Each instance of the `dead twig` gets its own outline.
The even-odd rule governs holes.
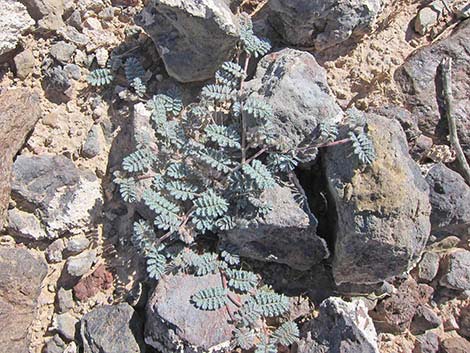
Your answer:
[[[443,92],[446,107],[445,110],[445,115],[447,119],[449,128],[449,141],[456,153],[456,159],[461,169],[464,178],[470,186],[470,168],[458,138],[456,121],[453,113],[452,80],[452,58],[448,57],[445,57],[440,64],[442,76]]]

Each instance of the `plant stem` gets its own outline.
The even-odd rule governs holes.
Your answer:
[[[246,159],[246,132],[247,134],[246,118],[245,114],[243,110],[243,102],[240,100],[241,122],[241,152],[242,154],[241,163],[244,164]],[[244,70],[245,77],[246,79],[249,64],[250,56],[248,53],[245,59]],[[239,95],[240,99],[243,94],[244,83],[244,79],[242,79],[240,85]]]
[[[262,149],[257,152],[251,157],[244,162],[247,164],[248,164],[255,159],[268,150],[266,149],[268,148],[264,147]],[[230,173],[233,173],[239,170],[242,166],[242,164],[239,165],[230,171]]]

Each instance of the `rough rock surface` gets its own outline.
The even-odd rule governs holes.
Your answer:
[[[319,65],[310,53],[292,49],[284,49],[280,51],[269,54],[259,62],[255,78],[247,83],[246,87],[257,94],[264,97],[273,108],[274,116],[273,123],[278,134],[284,139],[284,143],[289,147],[293,147],[304,141],[309,140],[321,121],[337,121],[341,119],[342,113],[330,91],[326,76],[326,71]]]
[[[440,278],[440,284],[444,286],[452,289],[461,290],[470,290],[470,251],[461,249],[460,250],[453,252],[446,257],[443,262],[443,271],[444,275]]]
[[[21,4],[15,0],[3,0],[0,9],[0,58],[3,55],[16,48],[18,42],[19,36],[32,26],[34,25],[34,21],[29,15],[24,5]]]
[[[433,234],[442,234],[447,235],[452,234],[460,236],[470,235],[470,188],[461,175],[451,170],[444,165],[440,163],[431,168],[426,178],[430,187],[431,217],[431,222]]]
[[[352,37],[359,37],[366,34],[380,12],[383,1],[379,0],[358,1],[336,0],[317,1],[303,0],[272,0],[268,2],[269,12],[268,20],[277,32],[290,44],[304,46],[315,46],[315,50],[322,50],[339,44]]]
[[[64,12],[64,0],[18,0],[22,3],[27,7],[29,13],[34,20],[38,21],[38,25],[42,28],[48,30],[56,30],[63,26],[63,22],[61,17]]]
[[[98,215],[102,201],[100,181],[93,173],[76,168],[72,161],[63,156],[54,156],[45,155],[35,157],[19,156],[16,160],[13,167],[12,196],[20,209],[33,213],[41,219],[49,238],[53,239],[61,235],[85,231]]]
[[[137,314],[131,306],[126,303],[115,305],[107,305],[95,308],[84,316],[81,321],[81,326],[80,330],[84,348],[84,353],[114,353],[118,352],[125,353],[144,353],[145,349],[141,333],[142,329],[141,321]]]
[[[438,315],[429,307],[425,305],[420,305],[417,309],[411,323],[410,328],[410,332],[416,335],[422,334],[429,330],[439,327],[442,323],[442,321]]]
[[[41,284],[47,273],[47,265],[42,261],[35,259],[26,249],[6,248],[0,248],[0,328],[0,344],[2,351],[12,353],[23,353],[29,351],[29,342],[30,338],[28,330],[35,316],[37,301],[41,288]]]
[[[466,20],[458,26],[457,30],[450,37],[418,50],[408,58],[404,65],[396,71],[395,78],[400,85],[405,96],[407,108],[418,118],[420,128],[426,135],[433,137],[435,141],[447,141],[448,129],[446,119],[441,119],[440,110],[442,103],[442,97],[436,97],[436,92],[440,92],[436,86],[436,72],[441,60],[446,56],[453,57],[452,70],[452,83],[454,112],[457,125],[459,138],[467,158],[470,159],[470,97],[468,93],[470,85],[470,51],[468,39],[470,35],[470,20]]]
[[[418,278],[422,281],[430,282],[434,279],[438,272],[439,268],[440,260],[440,255],[434,252],[425,252],[420,261],[418,268]]]
[[[236,18],[231,12],[227,2],[222,0],[151,0],[135,21],[143,28],[154,42],[163,60],[169,75],[181,82],[201,81],[211,78],[220,65],[228,59],[238,39],[238,22]]]
[[[345,302],[341,298],[331,297],[321,303],[319,310],[319,316],[311,321],[305,324],[302,330],[302,338],[298,345],[299,345],[298,353],[321,353],[325,352],[352,353],[378,353],[377,341],[377,337],[373,322],[368,315],[366,305],[361,301]]]
[[[421,255],[430,233],[430,221],[429,187],[421,175],[418,167],[409,155],[405,135],[398,122],[381,116],[370,114],[366,116],[370,137],[375,147],[377,158],[372,165],[364,168],[359,166],[356,158],[351,158],[351,147],[347,144],[328,148],[324,160],[328,185],[336,207],[337,223],[334,264],[333,269],[336,282],[367,283],[379,282],[393,276],[400,274],[414,266]]]
[[[92,274],[86,277],[81,278],[77,284],[73,288],[73,292],[76,298],[81,301],[84,301],[92,297],[97,294],[101,290],[105,290],[110,288],[113,281],[113,276],[111,272],[107,271],[105,265],[100,265]]]
[[[202,311],[196,308],[191,302],[191,296],[200,290],[221,285],[221,280],[219,274],[204,276],[203,280],[197,277],[183,274],[167,276],[161,279],[147,304],[147,320],[145,326],[145,343],[165,353],[179,351],[179,348],[184,347],[186,353],[194,353],[202,351],[211,351],[212,347],[228,345],[232,334],[233,327],[227,323],[230,319],[226,310],[220,311]]]
[[[0,230],[2,229],[6,210],[10,196],[10,190],[11,186],[10,182],[13,159],[24,143],[27,136],[34,127],[41,114],[41,110],[39,106],[39,95],[27,89],[18,89],[14,90],[8,90],[0,95],[0,193]]]
[[[413,351],[412,353],[437,353],[439,349],[439,338],[437,334],[431,331],[428,331],[422,335],[417,336]]]
[[[222,236],[222,243],[234,245],[241,256],[252,258],[263,261],[271,261],[286,264],[294,269],[307,270],[330,255],[325,241],[316,235],[317,221],[310,211],[302,209],[295,200],[292,190],[287,187],[276,186],[275,188],[265,191],[260,199],[272,205],[272,211],[268,214],[247,227],[228,231]]]
[[[42,227],[40,222],[37,217],[30,213],[19,210],[15,208],[15,209],[8,210],[8,225],[7,230],[11,235],[21,237],[28,239],[35,240],[46,239],[47,235],[45,231]]]
[[[456,336],[458,337],[451,337],[444,340],[441,344],[441,351],[439,352],[446,353],[466,353],[470,351],[470,342],[464,338],[460,337]]]

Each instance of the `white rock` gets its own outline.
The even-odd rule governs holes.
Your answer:
[[[2,4],[0,6],[0,56],[16,48],[19,37],[22,34],[35,23],[28,13],[25,6],[14,0],[2,0]]]

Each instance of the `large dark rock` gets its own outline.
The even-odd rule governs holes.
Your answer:
[[[436,71],[442,59],[448,56],[453,57],[452,70],[453,77],[452,84],[454,112],[458,130],[458,135],[466,156],[470,160],[470,95],[468,94],[470,85],[470,44],[468,40],[470,33],[470,20],[466,20],[459,26],[451,36],[424,48],[418,50],[409,57],[403,66],[396,71],[395,78],[402,88],[406,101],[406,106],[418,119],[420,129],[426,134],[439,142],[447,141],[448,129],[446,119],[441,119],[441,111],[443,104],[441,94],[442,86],[436,78]]]
[[[42,114],[39,105],[39,95],[27,89],[17,89],[15,90],[8,90],[0,95],[0,193],[0,230],[2,229],[5,218],[5,213],[10,196],[11,183],[10,183],[13,160],[15,156],[21,148],[29,134]]]
[[[81,327],[80,331],[85,353],[141,353],[145,352],[145,347],[142,336],[142,322],[132,307],[126,303],[115,305],[108,305],[95,308],[84,316],[81,321]]]
[[[446,167],[444,164],[437,164],[431,168],[426,177],[426,180],[430,187],[431,217],[431,223],[433,234],[437,235],[441,234],[446,235],[452,234],[460,236],[470,235],[470,186],[468,186],[462,176]]]
[[[458,337],[451,337],[444,340],[441,344],[441,348],[440,352],[443,353],[468,353],[470,350],[470,342],[464,338],[462,337],[456,336]]]
[[[371,166],[360,167],[356,158],[351,157],[351,145],[345,144],[327,148],[324,161],[328,186],[336,208],[337,220],[335,251],[333,269],[336,282],[367,283],[378,282],[402,273],[413,267],[421,255],[430,233],[430,220],[429,188],[418,167],[409,155],[405,135],[398,122],[378,115],[368,114],[366,118],[369,135],[375,147],[377,157]]]
[[[348,303],[339,298],[331,297],[321,303],[319,310],[319,316],[304,325],[302,329],[302,338],[298,345],[298,353],[378,353],[377,341],[377,337],[373,322],[368,315],[366,305],[361,301],[355,301]]]
[[[28,330],[36,316],[37,302],[41,289],[41,284],[47,273],[47,266],[44,261],[41,261],[32,256],[26,249],[6,248],[0,248],[0,344],[2,352],[15,353],[23,353],[29,351],[30,336]]]
[[[229,58],[239,38],[239,24],[235,16],[231,13],[228,3],[223,0],[151,0],[136,19],[137,24],[143,27],[146,32],[152,39],[164,63],[169,75],[181,82],[203,81],[212,78],[215,72],[221,64]]]

